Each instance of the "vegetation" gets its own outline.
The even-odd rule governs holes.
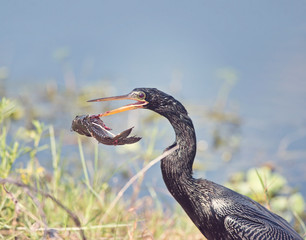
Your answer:
[[[117,148],[117,155],[126,160],[120,166],[114,161],[113,148],[108,148],[110,153],[101,150],[95,142],[87,138],[68,133],[67,129],[57,125],[59,118],[72,120],[77,113],[83,114],[93,111],[102,111],[83,105],[84,100],[89,98],[86,91],[74,94],[69,91],[62,93],[50,85],[40,97],[40,101],[44,104],[43,109],[30,101],[25,101],[24,97],[17,100],[2,98],[0,104],[0,163],[1,167],[0,176],[0,239],[85,239],[204,239],[200,233],[179,206],[164,208],[172,203],[165,203],[152,186],[146,186],[148,194],[141,196],[140,191],[143,180],[142,174],[136,180],[127,194],[122,190],[124,185],[135,173],[131,169],[139,171],[153,159],[159,155],[155,150],[158,138],[157,129],[152,127],[141,135],[146,136],[142,149],[136,144],[129,147]],[[270,169],[265,167],[257,170],[252,169],[246,174],[238,173],[229,181],[229,186],[269,206],[294,224],[295,228],[302,234],[306,232],[304,222],[306,218],[304,201],[302,195],[288,186],[284,178]],[[156,120],[150,113],[144,120],[144,125]],[[121,184],[115,183],[112,179],[117,179]],[[105,92],[111,89],[104,86]],[[100,89],[96,96],[102,95]],[[91,95],[96,90],[91,89]],[[70,109],[77,109],[74,113]]]

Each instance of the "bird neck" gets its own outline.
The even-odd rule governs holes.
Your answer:
[[[171,184],[175,181],[186,181],[192,180],[192,167],[196,152],[196,137],[195,132],[192,121],[187,114],[177,114],[177,112],[172,112],[174,114],[164,115],[170,122],[174,129],[176,137],[176,140],[172,147],[178,145],[178,149],[171,154],[165,157],[161,162],[161,166],[163,177],[169,190],[171,191],[169,188],[168,183]],[[168,149],[172,148],[170,146]]]

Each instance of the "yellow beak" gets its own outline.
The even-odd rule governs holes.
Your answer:
[[[97,115],[100,117],[107,116],[130,110],[142,108],[146,105],[148,104],[148,102],[144,100],[140,100],[137,98],[131,96],[131,94],[126,94],[128,95],[115,96],[111,97],[101,98],[90,100],[87,102],[97,102],[104,101],[123,100],[134,100],[137,102],[130,104],[126,105],[113,110],[108,111],[104,113]]]

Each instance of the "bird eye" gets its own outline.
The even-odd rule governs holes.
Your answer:
[[[145,99],[145,93],[143,92],[139,92],[138,95],[139,99]]]

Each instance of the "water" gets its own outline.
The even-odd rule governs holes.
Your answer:
[[[199,139],[211,145],[211,137],[214,127],[205,120],[205,115],[216,103],[225,104],[223,110],[238,114],[242,121],[240,132],[242,141],[239,150],[228,165],[219,161],[207,172],[196,173],[222,183],[230,173],[270,162],[283,174],[287,177],[291,185],[300,188],[306,198],[305,156],[306,142],[305,132],[306,118],[305,104],[306,100],[306,40],[305,15],[306,5],[301,2],[258,1],[254,3],[242,1],[200,2],[155,1],[150,3],[138,1],[128,2],[91,1],[90,3],[53,1],[48,3],[33,1],[15,3],[8,1],[2,4],[0,11],[0,64],[2,76],[8,70],[8,77],[5,83],[8,95],[17,96],[34,89],[39,85],[43,86],[52,80],[61,88],[69,87],[73,90],[78,91],[88,85],[94,85],[102,79],[111,83],[113,94],[126,93],[136,87],[155,87],[171,93],[187,105],[196,127]],[[53,122],[60,122],[70,128],[69,116],[65,121],[55,118]],[[282,147],[288,144],[285,155]],[[226,78],[229,84],[224,88]],[[221,158],[217,151],[215,158]],[[152,174],[158,171],[157,167]]]

